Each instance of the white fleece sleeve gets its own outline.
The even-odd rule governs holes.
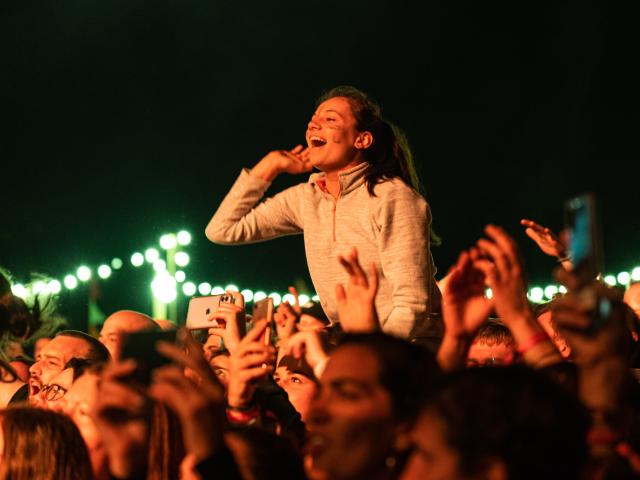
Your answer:
[[[260,203],[258,203],[271,183],[262,179],[251,176],[248,170],[244,169],[226,196],[209,222],[205,230],[206,237],[215,244],[238,244],[259,242],[286,235],[299,234],[303,231],[302,218],[302,189],[306,187],[305,182],[287,189]]]

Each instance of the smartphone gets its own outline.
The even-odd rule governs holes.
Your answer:
[[[569,199],[564,205],[565,219],[565,231],[568,242],[568,251],[573,267],[572,271],[578,281],[574,290],[578,299],[590,313],[591,323],[587,330],[592,333],[596,332],[607,322],[611,308],[609,301],[605,298],[601,298],[598,294],[594,281],[603,270],[601,228],[595,196],[591,193],[587,193]]]
[[[131,358],[135,359],[137,364],[137,369],[132,379],[144,385],[149,385],[153,369],[171,363],[169,359],[161,355],[156,349],[156,342],[161,341],[176,343],[176,330],[169,331],[153,331],[135,332],[123,334],[123,341],[121,353],[121,359]]]
[[[186,327],[190,330],[195,330],[212,328],[218,326],[217,320],[210,317],[218,308],[221,303],[225,303],[236,304],[236,296],[226,293],[224,294],[192,298],[189,303],[186,321]]]
[[[254,324],[260,320],[267,319],[267,326],[263,338],[263,343],[266,345],[270,344],[272,331],[274,307],[273,298],[268,297],[254,303],[252,311],[252,320]]]
[[[564,205],[565,221],[565,230],[568,241],[568,250],[573,266],[573,272],[578,278],[580,286],[585,286],[594,280],[602,271],[602,250],[601,231],[595,196],[591,193],[587,193],[569,199]]]

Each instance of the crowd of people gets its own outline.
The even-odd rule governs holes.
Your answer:
[[[440,240],[432,231],[430,209],[419,189],[406,140],[398,128],[385,121],[377,104],[353,87],[338,87],[321,96],[306,131],[307,146],[271,152],[250,170],[243,170],[205,229],[209,240],[225,244],[254,242],[303,233],[309,268],[320,304],[281,303],[270,320],[251,317],[239,292],[226,292],[235,299],[211,314],[218,326],[207,330],[189,330],[124,307],[106,318],[98,338],[77,330],[59,330],[51,336],[38,298],[30,305],[12,293],[10,274],[0,274],[0,479],[308,479],[312,480],[389,479],[623,479],[640,477],[640,394],[638,380],[640,317],[640,283],[623,290],[605,285],[597,276],[584,283],[573,269],[571,253],[558,235],[530,220],[521,221],[527,235],[559,263],[554,275],[567,289],[545,305],[533,305],[527,297],[526,275],[516,241],[501,226],[487,225],[483,236],[464,252],[438,283],[429,247]],[[167,361],[148,371],[141,358],[128,355],[124,344],[137,332],[174,332],[175,341],[156,341],[152,347]],[[307,181],[261,201],[271,182],[278,174],[308,172],[317,169]]]

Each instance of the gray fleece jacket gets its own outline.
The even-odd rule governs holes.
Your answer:
[[[332,322],[338,321],[335,284],[347,284],[348,276],[336,257],[347,254],[355,245],[361,264],[366,268],[373,262],[378,266],[380,279],[376,305],[383,331],[404,338],[425,334],[432,335],[438,328],[430,324],[428,314],[439,305],[440,294],[434,279],[435,269],[429,246],[431,217],[429,207],[425,199],[399,179],[388,180],[375,186],[375,197],[368,194],[363,175],[368,164],[364,163],[340,174],[341,193],[337,201],[325,188],[324,173],[313,173],[307,182],[291,187],[258,204],[271,183],[250,175],[248,170],[243,170],[207,226],[205,232],[208,239],[218,244],[239,244],[263,241],[281,236],[303,233],[307,260],[311,278],[325,313]]]

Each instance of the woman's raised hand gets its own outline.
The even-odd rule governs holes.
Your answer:
[[[256,176],[270,182],[281,173],[299,174],[308,172],[312,170],[312,166],[309,159],[309,149],[297,144],[297,146],[290,150],[275,150],[270,152],[264,157],[260,161],[251,171],[251,176]]]

